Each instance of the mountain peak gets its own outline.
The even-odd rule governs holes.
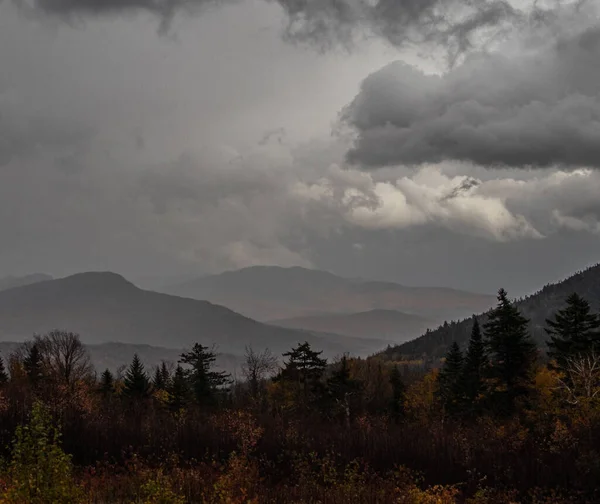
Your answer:
[[[90,287],[97,288],[125,288],[129,289],[133,288],[137,289],[137,287],[131,282],[126,279],[121,275],[110,271],[93,271],[74,274],[57,280],[59,283],[74,285],[84,288]]]

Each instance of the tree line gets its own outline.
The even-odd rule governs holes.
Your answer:
[[[464,348],[452,342],[442,363],[429,369],[416,362],[390,362],[376,356],[364,359],[343,355],[331,362],[305,341],[279,356],[246,347],[241,381],[216,368],[216,350],[198,343],[181,352],[178,361],[148,369],[136,354],[125,370],[96,372],[77,333],[56,330],[34,337],[0,362],[0,460],[0,502],[45,504],[50,502],[247,503],[262,502],[467,503],[471,504],[599,502],[600,467],[600,317],[581,296],[573,293],[545,324],[548,340],[547,360],[533,342],[528,321],[503,289],[498,292],[498,303],[481,326],[473,319],[470,340]]]
[[[520,402],[523,408],[534,390],[534,380],[538,358],[538,350],[528,331],[529,322],[509,299],[505,290],[501,289],[498,294],[498,305],[489,313],[488,320],[483,327],[483,337],[478,321],[474,318],[468,346],[464,355],[456,341],[450,347],[438,377],[440,402],[450,415],[479,414],[486,409],[505,415],[513,413]],[[559,388],[566,392],[569,402],[594,399],[600,391],[600,316],[591,312],[591,307],[585,299],[575,293],[566,298],[566,307],[557,311],[552,319],[547,319],[545,331],[549,337],[548,344],[549,369],[557,372]]]

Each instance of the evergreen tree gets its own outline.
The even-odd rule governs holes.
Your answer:
[[[544,330],[550,337],[548,344],[549,349],[548,353],[551,358],[555,359],[559,369],[565,369],[569,358],[590,353],[600,342],[598,331],[600,327],[600,319],[597,315],[592,313],[589,303],[577,294],[573,293],[566,299],[567,307],[555,313],[554,320],[545,320],[548,327]]]
[[[472,409],[476,406],[477,400],[484,392],[484,375],[487,368],[488,362],[486,351],[478,321],[473,316],[473,325],[467,351],[465,356],[463,370],[462,383],[465,405],[468,409]]]
[[[3,359],[0,356],[0,386],[1,386],[7,383],[9,379],[8,374],[5,367]]]
[[[489,375],[496,386],[492,393],[493,404],[504,413],[509,413],[514,410],[516,398],[527,396],[531,387],[532,375],[537,353],[536,346],[530,336],[528,329],[529,322],[509,300],[505,289],[500,289],[498,295],[498,305],[490,311],[488,320],[484,326],[487,347],[489,351],[490,366],[488,368]]]
[[[196,401],[200,404],[209,404],[215,402],[217,390],[227,384],[231,381],[229,373],[222,371],[215,371],[212,369],[216,360],[216,354],[203,345],[196,343],[190,351],[182,353],[179,362],[191,366],[187,371],[188,379],[191,384]]]
[[[347,393],[355,392],[361,385],[360,381],[352,379],[348,359],[346,355],[343,355],[340,361],[339,367],[335,370],[327,381],[328,388],[334,397],[340,397]]]
[[[114,379],[113,375],[109,369],[107,368],[101,375],[99,389],[101,393],[107,396],[114,392]]]
[[[160,366],[156,366],[154,375],[152,383],[155,390],[167,390],[169,385],[170,379],[170,373],[168,368],[165,362],[163,361]]]
[[[309,393],[317,389],[327,364],[327,360],[320,357],[323,351],[314,351],[308,342],[305,342],[288,352],[281,354],[285,357],[289,357],[281,374],[281,378],[298,382],[301,386],[305,400],[308,399]]]
[[[397,365],[394,365],[390,374],[390,383],[392,387],[392,395],[391,412],[393,417],[397,422],[404,414],[404,409],[406,397],[406,388],[399,369]]]
[[[352,379],[347,356],[343,354],[339,367],[335,370],[327,381],[327,386],[330,397],[336,405],[342,408],[344,417],[347,423],[350,421],[350,397],[358,393],[363,384],[358,380]]]
[[[171,378],[171,374],[166,362],[162,360],[160,369],[161,371],[162,379],[166,387],[167,385],[168,387]]]
[[[451,414],[456,413],[459,409],[461,405],[463,396],[462,383],[464,358],[457,342],[453,342],[448,351],[442,368],[438,376],[438,394],[446,411]]]
[[[168,395],[168,405],[170,410],[176,412],[188,406],[192,398],[192,392],[184,369],[178,365],[172,379],[169,384],[167,389]]]
[[[144,370],[144,366],[141,362],[138,355],[135,354],[129,368],[126,373],[124,380],[124,387],[123,391],[124,395],[130,398],[142,399],[149,397],[151,390],[151,385],[147,375]]]
[[[28,378],[34,387],[38,386],[43,376],[43,364],[42,355],[38,344],[34,343],[28,348],[25,358],[23,360],[23,367]]]

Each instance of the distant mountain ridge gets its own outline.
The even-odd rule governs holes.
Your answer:
[[[448,288],[408,287],[396,283],[345,278],[326,272],[298,267],[286,268],[270,266],[257,266],[203,277],[164,289],[166,293],[198,299],[203,299],[229,307],[235,311],[260,321],[267,321],[328,314],[348,314],[380,309],[398,311],[427,318],[439,322],[447,318],[457,318],[489,308],[494,302],[494,296],[462,291]]]
[[[99,374],[107,368],[114,373],[121,368],[130,364],[134,354],[138,354],[145,367],[146,372],[151,375],[155,366],[159,365],[164,361],[173,365],[177,364],[183,350],[154,346],[111,342],[94,345],[85,345],[95,370]],[[217,368],[233,373],[239,373],[243,359],[239,356],[228,354],[218,354],[215,364]],[[22,344],[18,342],[6,342],[0,341],[0,356],[5,360]]]
[[[9,276],[0,278],[0,291],[16,287],[28,285],[43,281],[51,280],[54,278],[49,275],[41,273],[35,273],[21,276]]]
[[[557,310],[564,307],[566,298],[575,291],[589,302],[593,311],[598,312],[600,308],[600,264],[596,264],[573,275],[565,280],[544,286],[541,290],[515,302],[523,315],[531,320],[530,327],[532,336],[541,349],[545,351],[547,338],[545,331],[545,320],[552,317]],[[465,346],[469,338],[472,325],[472,319],[467,319],[462,321],[445,324],[434,330],[428,332],[416,339],[387,349],[382,354],[394,360],[405,359],[417,359],[426,356],[430,358],[438,358],[443,356],[452,342],[457,341],[460,345]],[[486,311],[476,316],[481,325],[487,320]]]
[[[270,326],[241,315],[225,307],[208,302],[142,290],[118,274],[107,272],[88,272],[54,280],[49,280],[10,289],[0,292],[0,341],[29,339],[35,333],[43,333],[56,328],[78,332],[86,345],[117,341],[122,343],[141,344],[175,348],[188,347],[196,342],[206,345],[216,344],[220,352],[242,355],[247,344],[258,350],[269,347],[276,355],[305,340],[324,351],[324,355],[332,356],[347,352],[362,355],[370,354],[385,346],[389,342],[329,335]]]
[[[429,327],[433,325],[431,321],[416,315],[407,314],[394,310],[376,309],[368,311],[349,314],[327,314],[270,321],[270,324],[288,328],[305,329],[364,338],[382,338],[389,339],[395,342],[402,342],[421,334]]]

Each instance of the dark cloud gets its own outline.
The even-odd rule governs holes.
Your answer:
[[[34,0],[30,2],[26,0],[13,0],[19,5],[25,7],[32,7],[49,14],[72,15],[110,15],[124,13],[131,11],[146,11],[161,17],[171,18],[178,11],[209,6],[217,6],[228,2],[225,0]]]
[[[71,30],[59,23],[56,32],[22,20],[11,3],[4,2],[0,23],[0,56],[5,70],[0,76],[0,222],[0,268],[5,274],[42,270],[58,275],[93,269],[113,269],[128,275],[212,272],[255,264],[304,265],[331,269],[350,276],[378,277],[418,285],[447,285],[493,292],[513,272],[509,289],[529,289],[578,268],[600,253],[600,171],[585,170],[526,171],[519,168],[494,170],[459,162],[422,167],[390,167],[372,172],[346,166],[343,158],[349,147],[341,138],[310,142],[308,138],[326,136],[334,114],[354,97],[361,78],[390,61],[379,39],[372,53],[357,51],[349,58],[317,55],[280,42],[281,4],[289,18],[287,37],[328,47],[339,42],[350,45],[372,35],[397,45],[448,42],[452,55],[466,53],[511,28],[540,23],[562,32],[562,20],[552,12],[539,11],[539,20],[529,20],[507,3],[441,1],[277,1],[248,0],[233,9],[220,9],[205,18],[181,23],[178,44],[165,43],[143,16],[126,22],[90,23],[86,30]],[[536,157],[562,150],[579,157],[557,141],[547,150],[540,139],[555,126],[540,115],[540,125],[518,122],[520,111],[538,102],[564,121],[572,101],[597,98],[598,31],[591,30],[575,38],[561,35],[563,42],[532,57],[541,40],[532,39],[518,58],[511,53],[477,54],[442,77],[427,77],[411,67],[395,65],[369,77],[345,117],[359,132],[358,152],[373,166],[405,160],[486,159],[529,159],[522,153],[506,154],[520,128]],[[196,1],[26,1],[38,13],[73,19],[141,12],[151,13],[167,24],[173,13],[220,3]],[[572,120],[590,132],[595,108],[587,105],[587,120],[581,105]],[[496,147],[486,136],[504,120],[507,124]],[[387,126],[392,133],[387,144],[376,138]],[[457,122],[435,123],[449,113]],[[92,139],[81,124],[93,127]],[[463,141],[459,148],[446,137]]]
[[[509,2],[502,0],[380,0],[376,1],[356,0],[277,0],[288,16],[289,22],[286,32],[287,37],[292,40],[315,43],[325,48],[338,43],[351,46],[358,38],[376,35],[382,37],[394,45],[399,46],[432,42],[444,44],[454,55],[471,47],[473,38],[481,29],[501,26],[506,22],[516,23],[523,19],[525,13],[513,7]]]
[[[349,47],[368,37],[379,37],[396,46],[419,45],[430,43],[447,50],[450,63],[454,64],[458,57],[477,43],[489,42],[517,26],[529,23],[549,22],[558,5],[565,3],[559,0],[552,9],[542,9],[537,1],[522,2],[523,7],[517,8],[507,0],[266,0],[280,6],[286,15],[287,23],[283,34],[288,41],[308,43],[321,49],[328,49],[340,44]],[[12,0],[18,5],[32,11],[59,16],[69,19],[88,16],[117,15],[133,12],[147,12],[160,18],[162,30],[167,29],[174,15],[180,12],[187,14],[197,12],[201,9],[235,3],[243,0]],[[590,0],[579,0],[578,4],[586,4]]]
[[[179,13],[196,13],[202,9],[233,3],[239,0],[12,0],[16,4],[27,12],[38,13],[59,16],[69,20],[79,19],[91,16],[116,16],[129,13],[146,12],[158,17],[160,21],[160,31],[167,31],[174,16]]]
[[[357,130],[358,136],[355,146],[348,154],[349,161],[371,167],[399,164],[437,163],[447,160],[467,161],[486,166],[500,165],[517,167],[580,166],[600,167],[600,31],[600,26],[595,26],[577,35],[549,45],[542,50],[510,54],[498,52],[473,54],[461,65],[440,76],[428,75],[403,63],[393,63],[365,79],[359,94],[343,113],[343,119]]]

